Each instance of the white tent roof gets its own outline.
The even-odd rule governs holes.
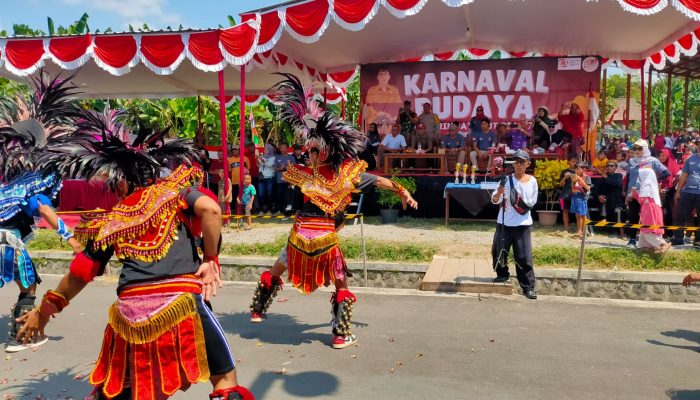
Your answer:
[[[87,97],[162,97],[218,94],[218,79],[215,71],[224,70],[227,95],[236,94],[240,91],[239,66],[246,63],[246,93],[264,93],[278,78],[270,72],[284,71],[302,75],[307,82],[315,81],[317,91],[321,91],[323,81],[334,87],[342,87],[351,82],[357,64],[407,60],[432,55],[439,59],[455,58],[455,51],[464,49],[475,58],[486,56],[494,49],[510,52],[511,56],[539,54],[597,54],[610,59],[618,59],[628,68],[639,69],[643,60],[657,68],[678,59],[680,54],[695,55],[699,44],[700,14],[679,1],[656,0],[645,7],[628,4],[631,0],[350,0],[305,0],[243,14],[244,22],[235,28],[204,31],[104,34],[67,37],[0,39],[0,75],[15,78],[35,73],[42,64],[46,71],[76,70],[76,82]],[[120,47],[125,40],[130,47]]]

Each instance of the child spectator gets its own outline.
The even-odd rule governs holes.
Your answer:
[[[577,230],[575,237],[581,238],[584,234],[585,223],[585,219],[587,216],[587,199],[591,184],[591,180],[589,176],[585,174],[584,167],[584,163],[578,162],[575,166],[575,174],[571,176],[572,187],[571,212],[575,214],[576,218]]]
[[[596,174],[602,175],[606,170],[606,167],[609,160],[608,159],[604,151],[600,150],[597,154],[596,158],[593,162],[592,165],[594,170]]]
[[[242,195],[242,203],[244,207],[246,218],[246,225],[245,230],[250,230],[252,224],[251,217],[251,213],[252,207],[256,194],[255,188],[252,184],[252,178],[250,174],[246,174],[244,177],[244,187]]]
[[[575,173],[574,169],[579,160],[578,155],[571,155],[568,160],[569,167],[561,172],[559,179],[560,193],[560,204],[564,226],[564,230],[568,232],[569,226],[569,215],[571,207],[572,185],[572,177]]]

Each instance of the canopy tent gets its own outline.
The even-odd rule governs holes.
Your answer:
[[[119,98],[124,97],[179,97],[199,95],[217,95],[223,104],[228,96],[242,95],[246,100],[257,101],[278,78],[269,73],[274,71],[295,73],[318,92],[345,87],[353,80],[359,64],[388,61],[419,60],[424,57],[451,59],[464,49],[470,57],[482,58],[499,49],[514,57],[534,55],[601,55],[607,61],[615,59],[624,67],[638,71],[649,65],[659,68],[683,55],[695,55],[700,44],[700,1],[696,0],[429,0],[300,0],[242,14],[242,23],[232,28],[195,31],[167,31],[144,33],[109,33],[55,37],[17,37],[0,39],[0,76],[15,78],[31,75],[44,65],[46,72],[75,71],[75,81],[85,97]],[[232,73],[240,74],[240,79],[223,79]],[[240,120],[243,135],[245,117]]]

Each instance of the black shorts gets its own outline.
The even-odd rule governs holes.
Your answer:
[[[568,197],[561,198],[560,201],[560,205],[563,211],[565,208],[566,210],[570,210],[571,209],[571,205],[572,197],[570,196],[566,196]]]
[[[210,309],[205,304],[202,295],[195,295],[198,310],[202,324],[209,368],[211,376],[222,375],[231,371],[236,367],[223,329]]]

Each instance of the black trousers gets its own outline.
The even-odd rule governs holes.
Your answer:
[[[627,219],[630,224],[638,224],[640,220],[640,216],[641,206],[636,199],[632,199],[627,206]],[[626,228],[625,231],[630,240],[636,240],[638,229],[630,228]]]
[[[700,195],[681,192],[678,204],[675,210],[673,221],[674,221],[674,225],[683,226],[694,226],[695,222],[692,218],[693,211],[697,211],[700,212]],[[684,230],[676,230],[674,233],[674,243],[682,243],[684,236]],[[695,230],[694,237],[694,241],[700,241],[700,232]]]
[[[515,261],[517,278],[520,285],[523,290],[534,289],[536,281],[533,267],[531,233],[532,229],[532,225],[511,227],[497,224],[492,247],[492,252],[493,266],[498,277],[510,277],[507,257],[512,246],[513,250],[513,257]]]

